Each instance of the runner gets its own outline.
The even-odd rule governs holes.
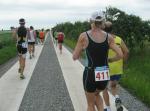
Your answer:
[[[100,92],[106,88],[109,79],[109,75],[108,60],[112,62],[120,59],[121,57],[122,59],[122,53],[121,51],[114,42],[114,41],[113,37],[102,30],[104,27],[104,16],[102,12],[96,12],[92,14],[91,19],[90,17],[91,29],[88,31],[84,32],[80,34],[77,44],[73,53],[73,59],[75,60],[79,59],[80,56],[82,51],[85,50],[87,58],[87,64],[85,67],[83,75],[83,84],[87,101],[88,107],[87,106],[87,111],[95,111],[95,104],[98,110],[99,111],[104,111],[103,102],[101,97],[99,94]],[[113,57],[108,59],[108,53],[109,47],[115,51],[116,52],[116,56]]]
[[[42,29],[39,34],[40,36],[41,43],[43,46],[45,37],[44,29]]]
[[[28,35],[28,48],[30,56],[30,58],[31,60],[33,56],[34,58],[35,47],[36,33],[34,30],[33,26],[30,26],[30,29]]]
[[[25,77],[23,74],[25,66],[26,55],[27,51],[27,28],[25,26],[25,19],[22,18],[20,19],[19,20],[20,27],[16,29],[15,34],[14,35],[17,40],[17,47],[19,59],[19,67],[18,71],[20,74],[20,78],[22,79],[26,78]]]
[[[58,40],[57,36],[58,32],[56,31],[54,32],[54,36],[56,47],[57,45],[57,38]]]
[[[62,54],[62,44],[64,40],[64,33],[63,32],[59,32],[57,35],[58,42],[59,46],[60,54]]]
[[[115,100],[117,111],[123,111],[123,107],[121,105],[121,99],[119,98],[118,91],[118,81],[120,80],[121,76],[122,73],[123,75],[123,60],[124,59],[125,60],[127,60],[129,51],[124,42],[120,37],[113,34],[112,33],[112,23],[110,22],[106,22],[105,25],[105,30],[106,32],[111,34],[112,37],[113,35],[115,42],[121,50],[122,50],[123,54],[123,59],[114,62],[113,63],[109,63],[110,73],[110,83],[111,93],[114,95],[115,99]],[[108,92],[106,88],[103,92],[103,95],[106,106],[107,111],[111,111],[110,107],[109,98]],[[108,57],[111,57],[115,55],[115,52],[110,49],[109,52]]]
[[[40,44],[40,42],[39,31],[37,30],[35,30],[36,34],[36,44]]]

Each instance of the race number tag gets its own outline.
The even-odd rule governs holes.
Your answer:
[[[22,45],[23,48],[27,48],[27,43],[25,42],[23,42]]]
[[[96,67],[95,70],[95,81],[101,81],[110,80],[109,71],[109,70],[108,66],[104,66],[102,67]]]

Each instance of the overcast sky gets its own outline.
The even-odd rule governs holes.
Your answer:
[[[10,26],[18,26],[18,22],[19,18],[23,18],[22,17],[26,19],[26,26],[30,26],[31,25],[35,27],[36,28],[50,28],[58,23],[60,23],[68,21],[72,22],[77,21],[83,21],[88,20],[92,12],[96,11],[103,10],[108,6],[112,6],[122,10],[129,14],[133,14],[139,16],[144,20],[150,20],[150,0],[0,0],[0,29],[4,28],[5,29],[9,29]]]

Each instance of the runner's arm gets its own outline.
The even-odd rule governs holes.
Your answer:
[[[13,40],[17,41],[17,29],[14,29],[12,32],[12,34]]]
[[[75,48],[73,54],[73,60],[75,60],[79,59],[80,56],[82,51],[84,48],[84,35],[82,34],[80,35]]]
[[[117,55],[111,58],[108,58],[109,63],[110,62],[113,62],[121,59],[122,57],[123,59],[123,54],[120,48],[116,45],[113,37],[111,36],[109,36],[109,46],[116,54]]]
[[[127,61],[129,55],[129,51],[126,45],[122,39],[121,44],[121,48],[123,53],[123,57],[124,61]]]

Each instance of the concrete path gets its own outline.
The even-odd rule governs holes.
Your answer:
[[[46,36],[48,37],[44,45],[45,46],[39,45],[36,46],[35,58],[34,58],[30,60],[28,56],[27,55],[26,68],[24,73],[26,77],[26,79],[22,80],[19,79],[18,68],[18,62],[13,65],[0,79],[0,111],[86,111],[86,99],[84,93],[82,82],[82,75],[84,67],[83,66],[79,61],[73,61],[72,59],[72,55],[67,49],[63,47],[63,52],[60,56],[58,49],[53,43],[51,39],[49,34]],[[116,111],[114,104],[114,102],[111,102],[111,105],[112,111]],[[113,99],[113,96],[110,95],[110,98]],[[123,111],[127,111],[126,109]]]
[[[24,93],[28,84],[29,81],[31,77],[36,64],[41,52],[43,47],[39,46],[36,46],[36,50],[38,47],[38,51],[35,52],[36,57],[31,61],[32,60],[27,60],[26,62],[26,66],[24,74],[26,78],[27,79],[21,80],[20,80],[18,72],[18,64],[19,64],[18,62],[13,65],[0,79],[0,111],[18,111],[20,104],[24,95]]]

